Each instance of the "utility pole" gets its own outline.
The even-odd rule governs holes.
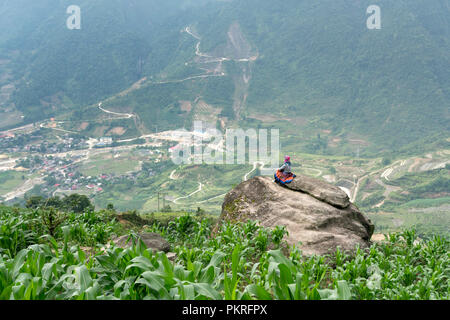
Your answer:
[[[157,193],[158,199],[158,212],[160,212],[160,192]]]

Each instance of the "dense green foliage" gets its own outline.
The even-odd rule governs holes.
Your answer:
[[[41,196],[33,196],[26,200],[26,207],[35,209],[40,208],[52,207],[56,209],[59,209],[71,212],[80,213],[89,210],[93,210],[93,206],[89,198],[85,195],[76,194],[68,195],[61,199],[58,196],[45,199]]]
[[[113,233],[121,232],[121,228],[109,211],[94,212],[89,210],[83,213],[64,213],[57,211],[52,208],[48,209],[41,209],[27,210],[16,208],[0,207],[0,253],[9,257],[13,257],[21,250],[35,244],[48,243],[49,235],[52,239],[51,242],[60,241],[65,240],[73,244],[86,245],[93,246],[106,243]]]
[[[177,255],[175,261],[170,261],[164,253],[154,253],[138,240],[131,248],[123,249],[114,246],[98,249],[88,254],[78,246],[83,242],[82,233],[74,231],[82,225],[91,227],[89,234],[95,237],[98,243],[104,243],[106,237],[111,235],[114,222],[104,225],[105,213],[88,213],[72,216],[61,229],[62,233],[56,237],[44,236],[37,211],[24,211],[1,208],[0,251],[0,299],[223,299],[449,299],[449,241],[438,236],[426,241],[416,239],[414,231],[390,235],[385,243],[375,244],[367,251],[358,250],[354,256],[349,256],[339,250],[334,254],[326,257],[303,257],[299,248],[286,246],[282,239],[286,232],[284,228],[266,229],[251,221],[245,224],[224,224],[213,234],[208,220],[196,221],[188,215],[178,218],[165,227],[155,224],[147,230],[158,232],[171,242],[172,249]],[[15,244],[9,239],[20,239]]]

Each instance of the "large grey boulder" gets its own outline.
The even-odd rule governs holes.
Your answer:
[[[362,248],[366,248],[370,245],[369,241],[374,229],[372,222],[360,212],[356,206],[350,203],[346,194],[338,188],[316,179],[298,175],[290,185],[282,186],[276,183],[269,177],[256,177],[242,183],[228,193],[225,197],[219,222],[223,221],[242,222],[249,220],[258,220],[264,227],[286,226],[289,233],[287,240],[289,244],[295,244],[302,243],[300,247],[304,255],[321,255],[334,252],[338,246],[345,251],[352,252],[358,244]]]
[[[170,246],[169,242],[160,235],[156,233],[142,233],[137,236],[144,242],[147,248],[151,249],[156,252],[162,251],[166,253],[170,251]],[[132,242],[128,235],[124,235],[113,240],[117,247],[126,248],[131,247]]]

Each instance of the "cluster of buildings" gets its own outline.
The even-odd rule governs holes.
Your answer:
[[[85,176],[78,169],[78,164],[83,162],[86,157],[86,151],[70,152],[76,150],[89,150],[93,148],[100,148],[114,145],[113,137],[102,137],[98,139],[85,139],[76,136],[72,136],[68,133],[57,135],[58,140],[46,141],[39,133],[39,129],[26,133],[0,132],[0,149],[5,153],[25,154],[26,156],[16,159],[14,170],[28,171],[29,175],[39,174],[44,183],[38,188],[45,193],[53,193],[69,191],[82,191],[90,193],[98,193],[116,183],[127,183],[134,184],[138,182],[140,175],[151,176],[155,174],[154,168],[148,167],[138,172],[131,172],[118,176],[114,174],[101,174],[97,176]],[[162,161],[164,152],[158,149],[138,148],[140,156],[146,156],[154,158],[152,162],[156,164]],[[185,138],[177,135],[178,132],[171,132],[169,136],[162,134],[161,140],[183,142]],[[155,143],[154,147],[161,147],[161,142]]]
[[[110,137],[101,137],[98,142],[93,146],[96,147],[102,147],[111,146],[113,143],[113,139]]]
[[[87,177],[78,172],[73,172],[73,166],[63,166],[54,172],[50,173],[46,179],[48,184],[48,188],[56,188],[60,190],[73,190],[71,191],[80,190],[85,188],[88,190],[96,192],[102,192],[103,190],[102,185],[107,181],[111,180],[112,176],[103,174],[99,176],[94,177],[88,176]]]
[[[52,153],[59,153],[88,148],[88,145],[84,139],[70,137],[66,135],[58,142],[41,141],[42,137],[33,135],[17,134],[7,132],[0,134],[0,148],[2,152],[9,153],[32,152],[43,153],[47,154]]]

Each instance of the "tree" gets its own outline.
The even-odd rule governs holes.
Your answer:
[[[47,199],[44,203],[44,206],[47,207],[51,207],[59,209],[63,208],[63,203],[59,197],[57,195],[56,197],[52,197]]]
[[[389,157],[383,157],[382,161],[382,165],[385,166],[389,165],[392,161]]]
[[[65,209],[69,211],[72,211],[78,213],[82,213],[86,210],[91,210],[93,209],[93,205],[91,204],[90,200],[86,195],[72,194],[70,195],[65,197],[62,201]]]
[[[67,216],[61,213],[54,208],[50,208],[50,209],[41,211],[41,215],[42,221],[48,230],[49,234],[53,237],[55,236],[55,232],[58,227],[67,219]]]
[[[57,182],[56,177],[55,179],[54,175],[50,175],[44,178],[44,182],[45,180],[47,183],[47,184],[51,186],[56,184]]]
[[[26,205],[25,203],[26,208],[35,209],[43,205],[44,201],[45,202],[43,197],[41,196],[33,196],[26,200]]]
[[[205,210],[199,207],[197,209],[196,215],[199,217],[203,217],[205,214]]]

